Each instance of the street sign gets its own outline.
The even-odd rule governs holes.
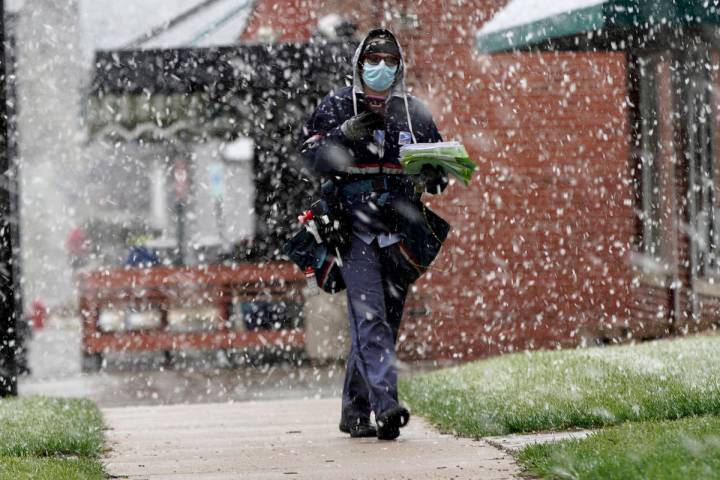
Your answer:
[[[219,162],[216,162],[209,165],[208,170],[210,182],[211,191],[214,197],[218,198],[222,198],[224,194],[224,168],[223,164]]]
[[[188,188],[188,174],[186,165],[184,161],[180,160],[175,162],[174,168],[175,190],[176,196],[176,200],[180,201],[184,199],[186,196]]]

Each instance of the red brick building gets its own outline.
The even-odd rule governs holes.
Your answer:
[[[414,94],[428,103],[445,137],[463,142],[480,167],[469,188],[456,184],[430,204],[455,227],[434,269],[416,285],[406,312],[401,349],[406,357],[466,359],[527,348],[552,348],[625,338],[647,338],[714,327],[720,305],[712,271],[699,272],[692,258],[695,221],[708,209],[691,211],[688,192],[694,191],[684,148],[688,141],[679,118],[686,100],[673,91],[676,61],[687,65],[687,58],[680,58],[681,45],[657,43],[616,47],[614,29],[601,46],[577,44],[586,32],[562,36],[559,47],[526,47],[522,52],[479,54],[476,48],[476,34],[507,2],[503,0],[423,2],[288,0],[258,0],[242,40],[249,41],[269,35],[278,42],[307,40],[319,17],[334,12],[357,24],[361,32],[380,24],[394,29],[407,52],[408,80]],[[707,125],[714,125],[718,113],[713,100],[703,105],[696,93],[697,109],[708,108]],[[704,180],[717,178],[713,159],[704,157]],[[717,67],[702,73],[707,84],[717,85]],[[718,135],[714,128],[702,140]],[[715,196],[699,200],[714,204]],[[700,69],[699,57],[690,62]]]

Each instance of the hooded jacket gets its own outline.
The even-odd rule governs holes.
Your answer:
[[[305,140],[301,148],[302,158],[306,168],[316,175],[333,181],[336,193],[345,211],[351,214],[353,227],[357,230],[375,233],[394,233],[397,229],[397,212],[406,210],[403,206],[406,202],[418,204],[421,195],[415,191],[413,179],[405,174],[399,160],[400,147],[404,144],[440,142],[442,138],[427,107],[419,100],[408,93],[405,84],[405,67],[400,46],[393,34],[384,29],[370,31],[357,48],[353,58],[353,85],[330,93],[321,102],[304,127]],[[367,110],[361,75],[360,58],[368,39],[381,32],[392,37],[400,50],[401,56],[397,74],[386,100],[385,129],[369,140],[353,141],[346,138],[341,130],[341,126],[346,120]],[[387,186],[387,193],[381,198],[347,194],[348,186],[367,179],[383,180]],[[447,184],[447,177],[442,176],[426,185],[426,192],[435,193],[443,191]]]

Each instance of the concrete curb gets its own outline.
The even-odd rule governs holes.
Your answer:
[[[579,430],[577,431],[549,432],[519,435],[521,434],[516,434],[504,436],[485,437],[482,439],[489,444],[508,453],[514,454],[531,444],[556,442],[564,440],[575,439],[582,439],[598,430]]]

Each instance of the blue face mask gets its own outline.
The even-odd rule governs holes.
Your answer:
[[[363,65],[363,72],[362,77],[365,84],[374,91],[382,92],[390,88],[395,79],[395,76],[398,70],[398,66],[388,67],[383,59],[378,65],[372,65],[366,62]]]

